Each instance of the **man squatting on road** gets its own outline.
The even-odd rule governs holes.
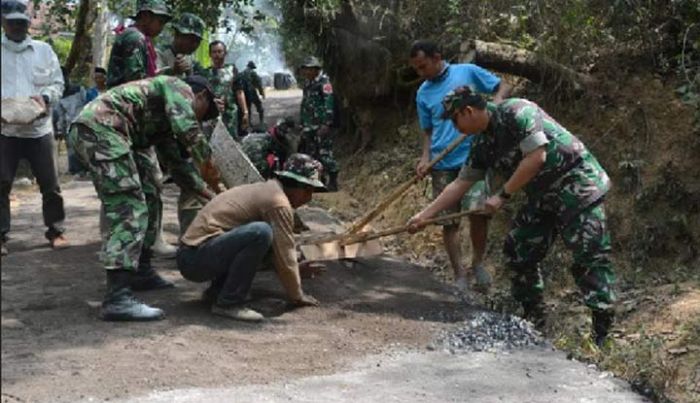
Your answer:
[[[255,274],[268,253],[272,251],[275,268],[289,300],[293,306],[315,306],[319,303],[312,297],[302,291],[301,277],[321,270],[323,266],[307,263],[298,264],[293,230],[294,226],[293,210],[309,202],[314,191],[327,191],[321,180],[322,164],[305,154],[293,154],[286,160],[282,171],[275,171],[275,178],[268,181],[234,187],[218,195],[199,212],[183,236],[177,258],[178,267],[184,278],[196,282],[211,281],[210,287],[205,291],[204,299],[212,304],[211,313],[239,320],[256,322],[264,319],[261,314],[245,306]]]

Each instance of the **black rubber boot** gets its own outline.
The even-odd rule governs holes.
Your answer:
[[[333,173],[329,173],[329,180],[327,185],[328,191],[333,192],[339,191],[338,190],[338,185],[337,180],[338,174],[339,173],[335,172]]]
[[[131,279],[132,273],[125,270],[107,270],[107,291],[102,304],[100,315],[101,319],[105,321],[149,321],[160,320],[164,318],[164,312],[158,308],[151,307],[137,300],[133,295],[129,286]]]
[[[138,270],[131,276],[131,288],[135,291],[143,291],[170,288],[174,288],[174,284],[162,278],[153,268],[151,264],[152,251],[148,250],[144,250],[140,256]]]
[[[614,312],[609,311],[597,310],[592,310],[592,332],[593,340],[598,347],[602,347],[604,343],[607,338],[609,331],[611,327],[614,322]]]
[[[523,307],[524,311],[523,317],[527,320],[534,324],[535,328],[539,330],[543,330],[546,323],[545,305],[541,297],[540,298],[536,298],[530,301],[524,301],[521,303]]]

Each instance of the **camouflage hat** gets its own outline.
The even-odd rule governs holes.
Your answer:
[[[287,116],[281,119],[280,119],[276,122],[276,126],[278,127],[293,128],[297,125],[296,124],[294,117],[290,116]]]
[[[190,13],[182,13],[180,17],[175,21],[171,22],[172,27],[177,31],[182,34],[191,34],[196,36],[201,39],[203,38],[205,30],[205,24],[203,20],[198,16],[194,14]]]
[[[327,191],[326,187],[320,179],[323,168],[322,164],[308,155],[299,153],[290,156],[285,163],[282,171],[276,171],[275,173],[277,176],[289,178],[303,184],[311,186],[317,191]]]
[[[247,63],[247,67],[251,69],[255,69],[257,68],[256,64],[252,61],[250,61]]]
[[[135,15],[129,18],[135,19],[141,11],[149,11],[157,15],[169,19],[173,18],[169,8],[164,0],[137,0],[137,3]]]
[[[304,59],[304,60],[300,67],[304,68],[305,67],[309,67],[322,68],[320,61],[315,57],[313,56],[309,56]]]
[[[201,92],[202,90],[206,91],[209,99],[210,103],[207,114],[202,120],[210,120],[216,118],[219,114],[218,108],[215,101],[216,96],[214,92],[208,79],[202,76],[196,75],[189,75],[184,80],[190,87],[195,94]]]
[[[29,22],[31,20],[26,10],[26,4],[19,1],[13,0],[4,0],[1,2],[2,12],[2,18],[9,20],[24,20]]]
[[[451,119],[454,114],[466,106],[474,106],[481,107],[485,106],[485,99],[468,86],[461,86],[449,92],[443,99],[442,104],[444,111],[442,115],[442,119]]]

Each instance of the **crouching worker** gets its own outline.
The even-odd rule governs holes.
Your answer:
[[[457,179],[448,185],[436,200],[408,222],[414,232],[423,226],[424,221],[459,200],[472,185],[483,178],[488,168],[508,179],[499,193],[487,199],[485,208],[490,214],[498,211],[517,191],[524,189],[527,201],[517,214],[505,241],[504,252],[511,275],[513,297],[522,304],[526,318],[541,327],[544,323],[543,281],[539,267],[558,233],[567,248],[573,252],[574,263],[571,272],[583,295],[584,302],[592,311],[594,341],[599,345],[603,343],[613,322],[613,305],[615,298],[613,291],[614,273],[610,258],[611,242],[604,210],[604,198],[610,187],[608,175],[584,144],[534,103],[524,99],[508,99],[497,106],[489,103],[466,87],[461,87],[446,96],[443,102],[445,113],[442,118],[450,118],[461,133],[476,133],[472,147],[472,156],[463,167]]]
[[[293,210],[309,202],[314,191],[325,191],[325,185],[319,180],[323,165],[305,154],[293,154],[286,162],[282,171],[276,171],[276,178],[267,181],[235,187],[220,194],[202,208],[183,236],[177,258],[178,267],[184,278],[196,282],[212,281],[205,293],[205,299],[213,301],[211,313],[239,320],[256,322],[263,320],[263,315],[246,307],[245,302],[257,270],[269,250],[273,253],[275,269],[292,305],[299,306],[316,306],[319,302],[302,291],[300,269],[296,256],[296,248],[293,232],[294,223]],[[315,270],[310,265],[302,263],[302,270]]]
[[[84,108],[71,127],[68,140],[83,164],[88,168],[98,195],[103,205],[108,230],[103,240],[102,260],[107,276],[107,290],[101,309],[101,319],[109,321],[128,321],[157,320],[163,318],[163,311],[140,302],[133,297],[132,290],[148,290],[172,287],[174,285],[160,277],[151,265],[151,250],[159,228],[160,184],[153,173],[157,172],[158,160],[153,153],[143,153],[155,145],[177,184],[210,200],[214,195],[195,167],[181,157],[180,147],[187,149],[210,185],[213,190],[218,186],[218,173],[211,163],[209,146],[199,128],[198,121],[215,117],[218,112],[213,95],[206,79],[196,76],[188,77],[186,82],[174,77],[160,76],[127,83],[107,91]]]

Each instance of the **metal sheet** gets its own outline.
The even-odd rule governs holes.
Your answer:
[[[228,131],[220,118],[219,118],[210,140],[210,145],[214,163],[220,172],[222,180],[227,188],[264,181],[263,178],[237,142],[229,135]]]

